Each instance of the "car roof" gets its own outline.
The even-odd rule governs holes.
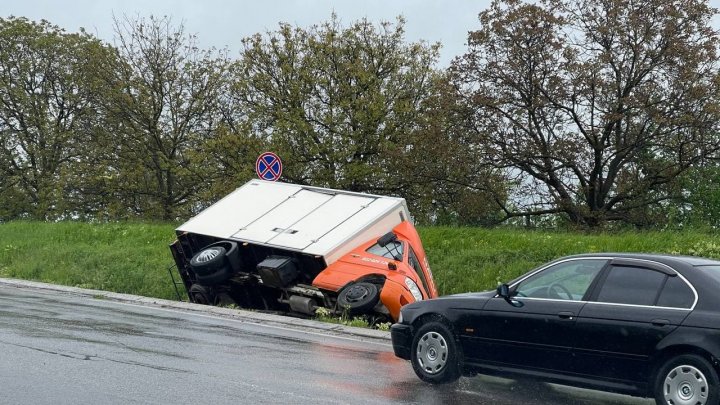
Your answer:
[[[625,258],[647,260],[655,261],[665,264],[672,265],[683,264],[695,267],[697,266],[720,265],[720,260],[716,260],[700,257],[663,254],[633,253],[614,253],[609,252],[605,253],[593,253],[573,255],[564,257],[563,259],[573,258],[592,257]]]

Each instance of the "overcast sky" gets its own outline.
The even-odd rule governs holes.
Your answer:
[[[44,19],[69,31],[76,31],[82,27],[109,43],[113,37],[112,15],[170,16],[175,23],[184,22],[187,32],[197,34],[200,46],[207,47],[228,48],[233,56],[238,56],[241,39],[258,32],[276,29],[278,21],[306,27],[328,20],[334,10],[345,26],[353,21],[366,17],[372,22],[393,21],[400,14],[406,18],[406,41],[422,40],[442,43],[440,65],[447,66],[453,57],[464,53],[468,31],[478,28],[477,16],[480,11],[488,7],[490,0],[337,0],[245,0],[233,1],[211,0],[84,0],[70,1],[44,0],[4,0],[1,10],[5,17],[12,15],[23,16],[36,21]]]
[[[113,15],[170,16],[175,23],[184,22],[187,32],[197,34],[199,43],[203,47],[229,48],[232,56],[237,56],[240,49],[240,40],[255,33],[276,29],[278,22],[287,22],[304,28],[328,20],[333,11],[339,16],[344,25],[364,17],[375,23],[382,21],[394,21],[399,14],[406,18],[406,41],[422,40],[442,43],[440,66],[447,66],[452,58],[465,52],[468,31],[478,28],[477,14],[490,5],[490,0],[276,0],[78,0],[4,0],[1,9],[5,17],[12,15],[26,17],[34,21],[45,19],[69,31],[76,31],[82,27],[104,40],[111,42],[113,37]],[[710,6],[720,7],[720,0],[710,0]]]

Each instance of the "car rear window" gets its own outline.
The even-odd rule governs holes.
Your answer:
[[[691,308],[695,300],[695,296],[688,284],[679,277],[668,277],[656,305],[658,306],[678,308]]]

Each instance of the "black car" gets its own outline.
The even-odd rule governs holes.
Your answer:
[[[635,254],[593,254],[567,257],[546,264],[490,292],[459,294],[407,305],[402,308],[400,321],[390,328],[395,355],[411,361],[414,371],[422,380],[432,383],[444,383],[477,373],[516,377],[529,377],[551,382],[654,398],[658,404],[718,405],[720,397],[718,375],[720,367],[720,261],[693,257]]]

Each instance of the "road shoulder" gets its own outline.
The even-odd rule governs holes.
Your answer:
[[[105,291],[72,287],[18,279],[0,278],[0,286],[7,288],[14,288],[41,291],[51,291],[89,298],[113,301],[143,306],[177,310],[202,314],[237,320],[243,322],[251,322],[265,325],[318,332],[335,336],[344,336],[366,341],[389,344],[390,332],[334,324],[273,314],[229,308],[216,307],[185,302],[146,297]]]

